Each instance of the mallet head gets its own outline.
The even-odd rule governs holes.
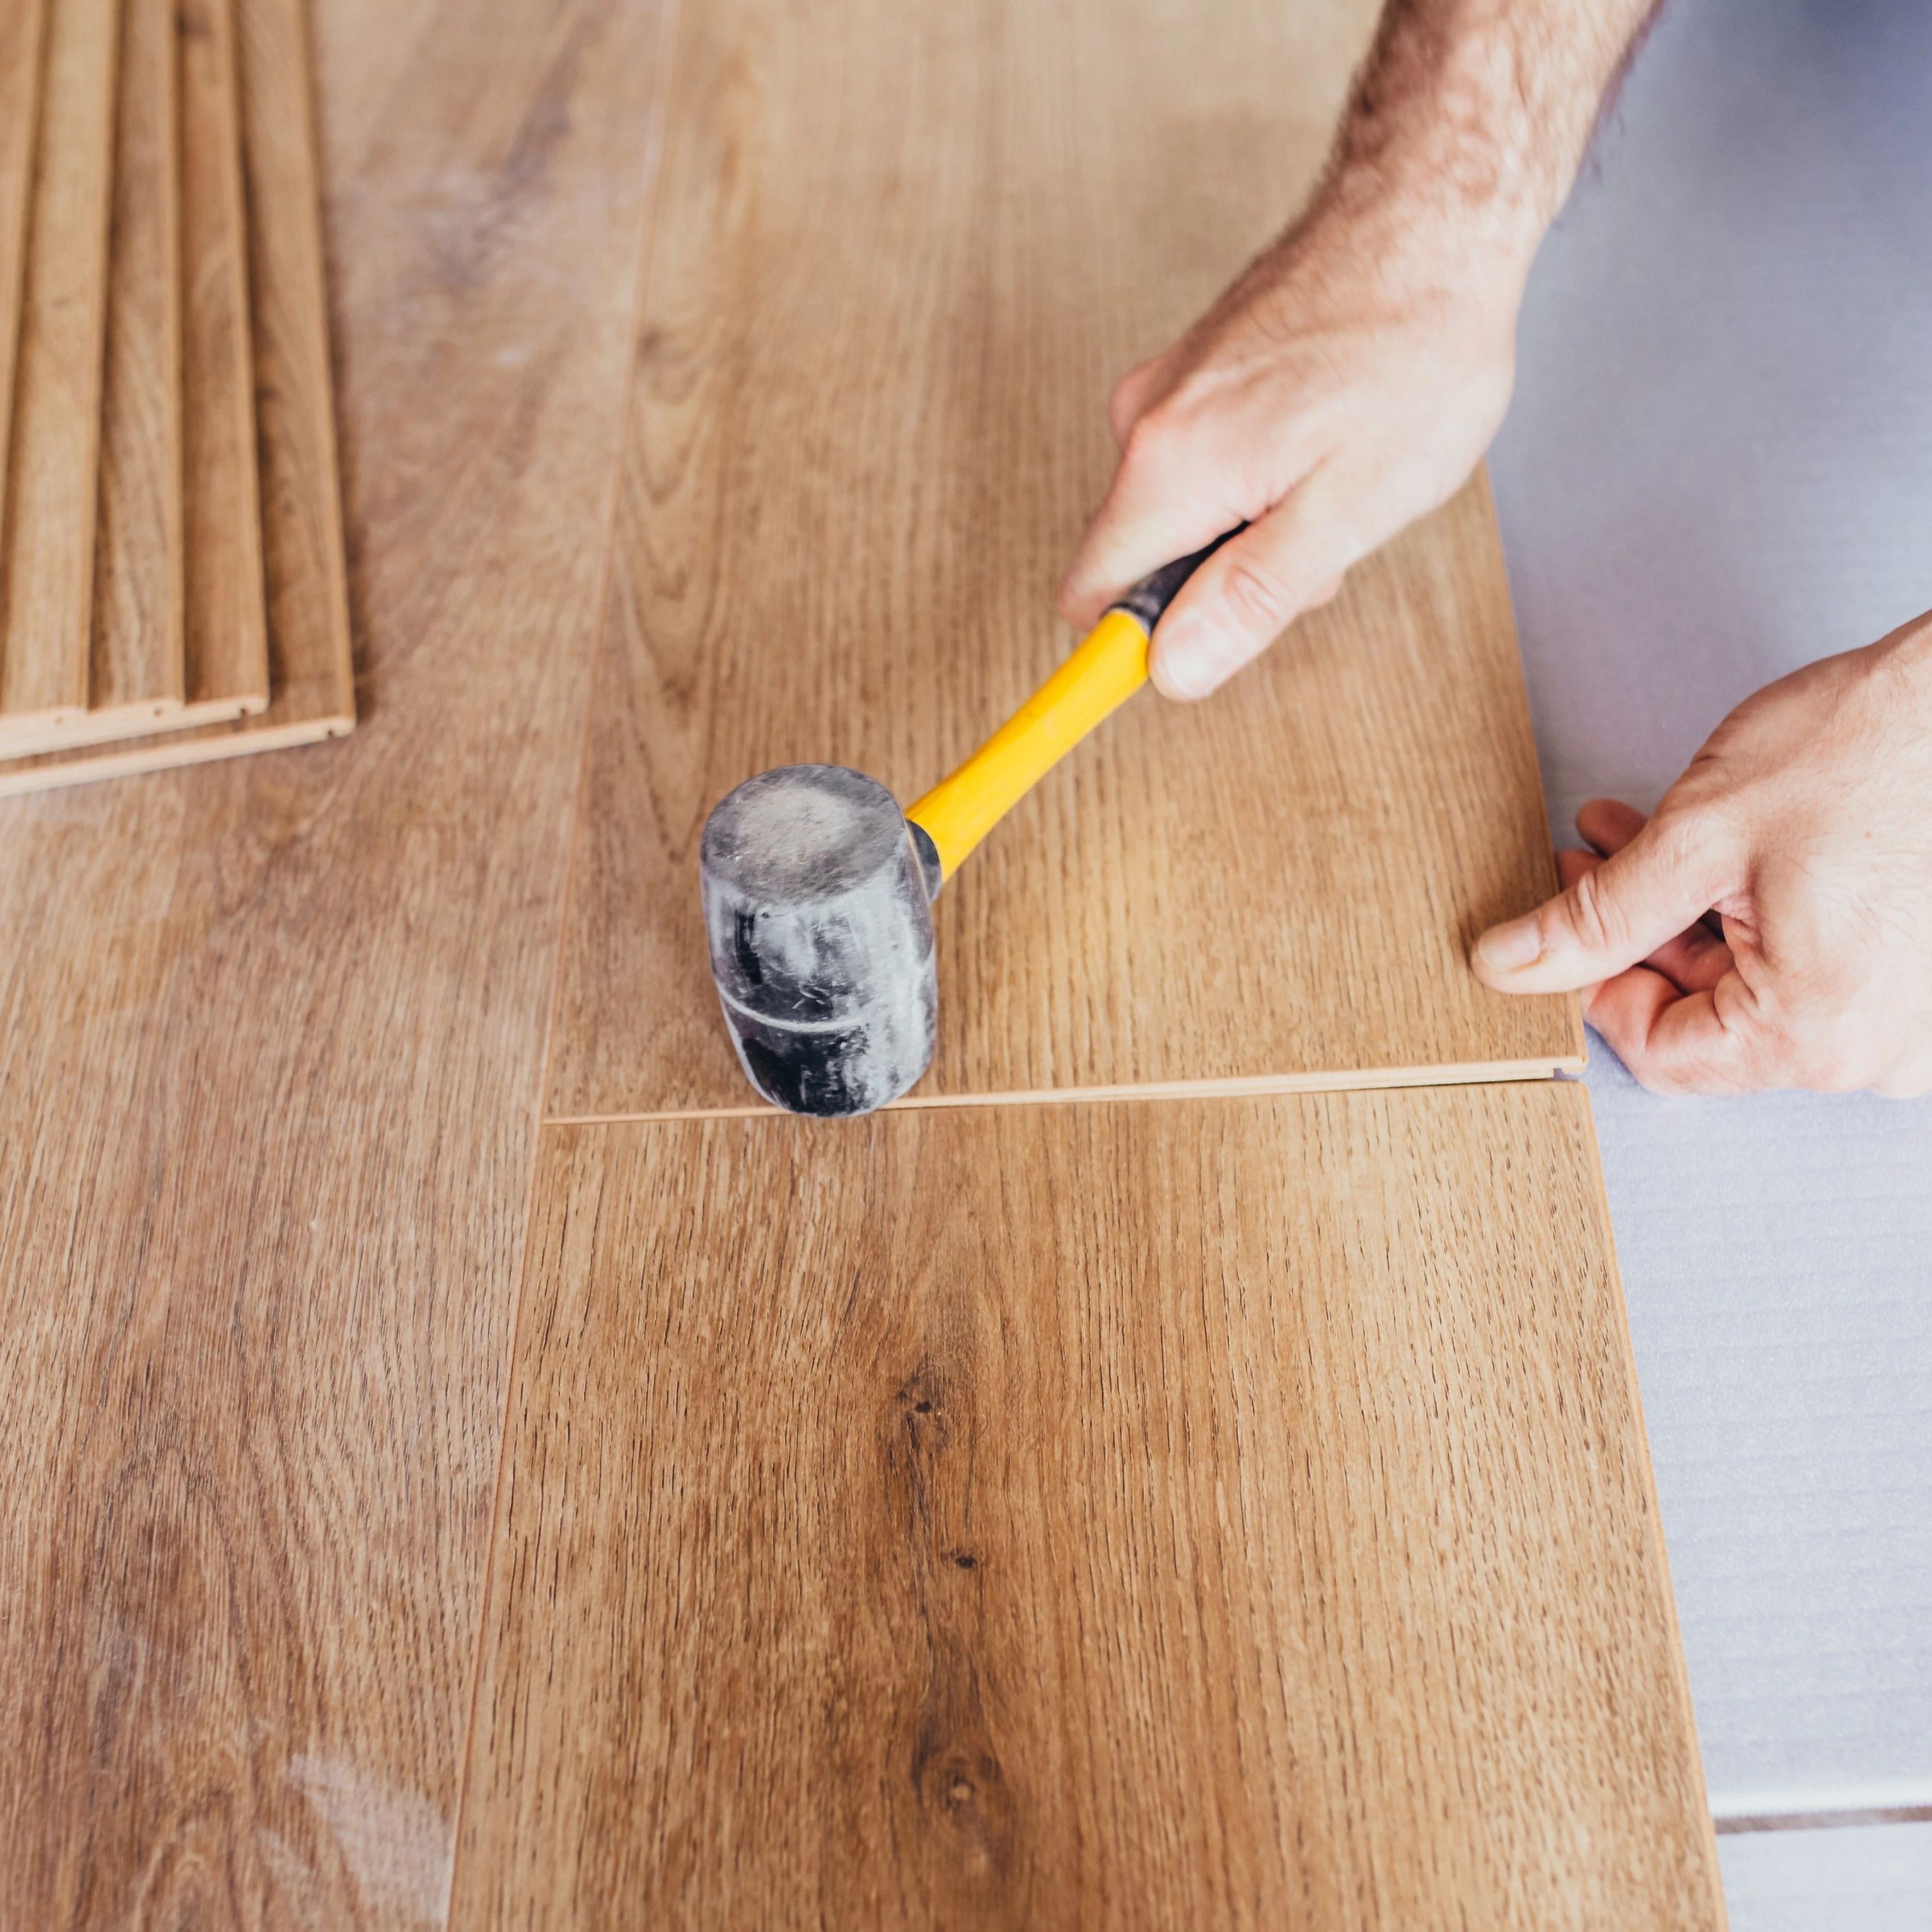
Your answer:
[[[725,1016],[744,1071],[761,1095],[790,1112],[824,1116],[864,1114],[901,1096],[925,1072],[935,1042],[937,995],[931,901],[940,880],[937,854],[882,785],[852,770],[802,764],[765,772],[736,787],[711,813],[701,838],[700,881],[711,964]]]

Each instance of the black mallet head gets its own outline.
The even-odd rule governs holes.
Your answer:
[[[937,852],[880,784],[855,771],[828,765],[797,765],[765,772],[736,787],[710,814],[700,844],[700,882],[711,968],[741,1064],[758,1091],[782,1108],[811,1116],[865,1114],[904,1094],[926,1070],[936,1037],[937,988],[931,903],[940,878]]]

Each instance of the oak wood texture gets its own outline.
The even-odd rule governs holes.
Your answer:
[[[24,284],[24,260],[38,136],[45,0],[8,0],[0,6],[0,520],[4,518],[16,351]]]
[[[46,0],[42,88],[16,352],[4,523],[0,521],[0,738],[84,711],[87,700],[109,232],[119,0]]]
[[[856,1126],[752,1119],[547,1130],[539,1162],[452,1918],[458,1925],[839,1925],[1713,1928],[1722,1923],[1716,1864],[1588,1109],[1577,1084],[1532,1084],[1384,1094],[886,1114]]]
[[[356,723],[355,687],[343,545],[305,28],[292,0],[241,0],[238,50],[220,0],[187,0],[182,13],[186,248],[190,261],[187,334],[186,679],[182,729],[152,731],[132,742],[102,744],[90,713],[55,734],[62,747],[0,764],[0,796],[304,744],[347,733]],[[252,236],[245,241],[237,225],[243,206],[235,157],[234,70],[239,60]]]
[[[867,0],[814,10],[770,0],[716,0],[685,20],[670,94],[662,194],[653,230],[548,1104],[559,1118],[699,1112],[756,1104],[734,1060],[708,976],[695,878],[699,830],[716,799],[755,770],[801,759],[849,764],[913,800],[1013,710],[1073,643],[1052,613],[1055,578],[1112,468],[1104,406],[1110,379],[1168,338],[1285,217],[1318,166],[1372,6],[1233,0],[1211,23],[1172,1],[993,0],[970,11]],[[1579,1064],[1582,1038],[1574,1000],[1509,1001],[1474,982],[1464,950],[1476,930],[1553,889],[1546,829],[1501,555],[1483,482],[1354,574],[1340,600],[1227,692],[1196,710],[1136,699],[1016,809],[938,902],[940,1043],[916,1100],[1478,1076]]]
[[[180,712],[184,697],[182,365],[176,26],[174,0],[122,0],[109,280],[88,708],[82,724],[112,734]]]
[[[248,248],[243,191],[238,64],[232,0],[181,0],[184,307],[188,350],[183,374],[189,424],[187,678],[196,704],[253,715],[267,704],[269,685],[268,635],[249,300]],[[317,191],[311,172],[302,169],[265,207],[263,217],[311,227]],[[308,92],[305,76],[283,84],[284,110],[302,112]],[[315,302],[318,318],[325,316],[320,291],[304,287],[298,298]]]
[[[304,754],[12,800],[1,806],[0,1407],[0,1917],[10,1926],[414,1927],[443,1918],[558,922],[609,515],[649,163],[658,10],[594,0],[334,0],[314,16],[359,652],[373,701],[354,736]]]

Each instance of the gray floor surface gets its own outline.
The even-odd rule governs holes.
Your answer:
[[[1518,393],[1492,464],[1552,822],[1565,834],[1580,802],[1601,793],[1649,808],[1732,704],[1813,657],[1864,644],[1932,605],[1932,6],[1916,0],[1670,0],[1598,138],[1583,180],[1538,260],[1524,321]],[[1932,1102],[1785,1095],[1739,1101],[1662,1101],[1643,1092],[1593,1038],[1592,1085],[1712,1798],[1719,1816],[1932,1804]],[[1932,1928],[1932,1825],[1729,1837],[1724,1862],[1737,1932]]]

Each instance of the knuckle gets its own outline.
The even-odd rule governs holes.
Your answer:
[[[1293,602],[1287,582],[1271,566],[1259,559],[1244,554],[1231,554],[1222,588],[1225,603],[1236,620],[1246,629],[1280,628],[1293,614]]]
[[[1132,424],[1124,438],[1124,461],[1136,467],[1158,469],[1174,460],[1185,429],[1170,402],[1162,402],[1143,412]]]
[[[1606,889],[1603,868],[1592,868],[1580,876],[1565,896],[1571,937],[1586,950],[1594,952],[1614,950],[1622,943],[1627,928],[1613,894]]]
[[[1661,860],[1676,874],[1710,873],[1736,847],[1738,829],[1729,793],[1715,790],[1700,796],[1701,786],[1684,796],[1667,795],[1650,821],[1649,832]]]

